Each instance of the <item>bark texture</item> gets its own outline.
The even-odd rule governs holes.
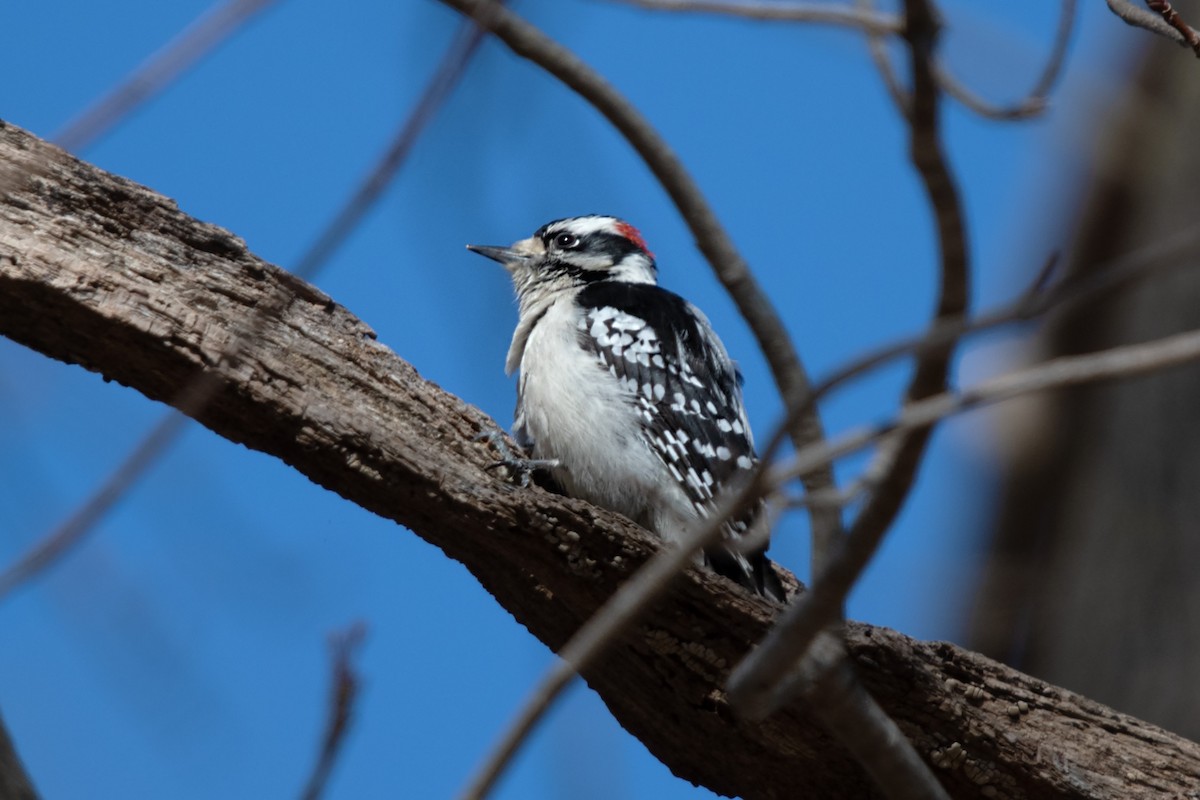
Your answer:
[[[0,209],[0,333],[61,361],[79,364],[163,402],[178,402],[180,390],[201,373],[215,377],[220,389],[196,419],[219,435],[276,456],[324,487],[405,526],[466,566],[499,602],[543,642],[557,649],[655,547],[648,533],[616,515],[537,489],[518,489],[484,469],[495,455],[471,436],[494,423],[473,407],[444,392],[377,341],[369,327],[325,295],[251,254],[236,236],[181,214],[172,202],[138,185],[102,172],[9,125],[0,129],[0,181],[7,183]],[[1200,746],[950,644],[917,642],[890,630],[850,623],[849,648],[864,683],[933,765],[954,797],[1055,798],[1186,797],[1200,784]],[[879,796],[855,762],[796,705],[759,725],[739,720],[729,711],[721,688],[731,666],[764,634],[779,608],[707,572],[694,569],[587,678],[621,723],[679,776],[724,794],[755,798],[867,798]],[[258,307],[271,309],[231,365],[220,354]]]

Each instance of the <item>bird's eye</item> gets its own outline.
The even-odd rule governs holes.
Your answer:
[[[578,246],[580,242],[579,236],[569,233],[559,233],[554,238],[554,244],[558,247],[564,249],[570,249]]]

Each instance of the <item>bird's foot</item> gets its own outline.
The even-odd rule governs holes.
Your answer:
[[[508,446],[504,432],[496,428],[481,431],[472,438],[476,441],[488,441],[500,455],[500,459],[488,465],[486,469],[491,470],[503,468],[507,471],[508,476],[523,488],[529,487],[534,473],[540,470],[549,471],[561,463],[556,459],[532,459],[517,454]]]

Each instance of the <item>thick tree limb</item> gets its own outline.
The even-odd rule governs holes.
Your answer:
[[[81,163],[11,126],[0,129],[0,168],[27,176],[0,200],[0,333],[65,362],[78,363],[162,401],[199,372],[215,374],[222,388],[198,420],[222,436],[279,457],[322,486],[409,528],[467,566],[500,603],[550,647],[557,648],[655,548],[649,535],[628,521],[575,500],[510,486],[483,469],[493,456],[470,436],[491,422],[479,411],[421,379],[414,369],[376,341],[369,328],[324,294],[257,258],[227,231],[190,219],[160,195]],[[918,643],[892,631],[851,623],[847,633],[849,652],[864,684],[938,772],[953,797],[995,796],[1032,799],[1185,796],[1200,782],[1200,746],[946,643]],[[630,636],[586,676],[621,723],[678,775],[722,793],[753,797],[871,798],[877,795],[853,759],[795,705],[759,725],[734,718],[720,689],[729,669],[772,624],[773,606],[702,570],[692,570]],[[293,297],[231,368],[214,368],[219,354],[256,304],[281,287]]]

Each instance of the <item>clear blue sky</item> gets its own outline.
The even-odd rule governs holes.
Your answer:
[[[346,503],[279,463],[196,428],[71,557],[0,604],[0,707],[40,789],[53,800],[106,797],[295,797],[308,773],[326,714],[327,633],[361,619],[370,629],[359,663],[366,684],[348,745],[332,781],[330,798],[440,798],[456,792],[552,657],[457,565],[403,529]],[[904,133],[856,34],[828,29],[647,13],[599,0],[525,0],[517,8],[610,77],[674,143],[786,318],[812,371],[819,375],[865,349],[921,326],[930,309],[935,264],[931,223],[905,152]],[[381,204],[317,281],[425,376],[509,424],[514,388],[501,369],[515,315],[504,271],[462,249],[465,243],[507,243],[553,218],[589,212],[615,213],[639,225],[659,259],[663,282],[704,308],[743,367],[752,421],[762,435],[779,415],[769,376],[751,338],[648,171],[596,113],[534,67],[489,41]],[[290,267],[381,152],[452,37],[459,20],[436,2],[283,0],[81,157],[165,193],[187,213],[231,229],[267,260]],[[1007,298],[1061,237],[1052,229],[1086,160],[1072,145],[1074,128],[1111,97],[1121,49],[1138,38],[1097,3],[1084,8],[1060,102],[1044,120],[1019,125],[982,121],[950,105],[945,137],[964,192],[982,305]],[[136,393],[0,340],[0,563],[9,563],[83,499],[164,411]],[[987,421],[977,417],[943,429],[897,530],[850,605],[851,616],[923,638],[958,637],[991,503]],[[3,4],[0,118],[47,137],[206,9],[207,0],[41,1]],[[615,724],[593,694],[577,687],[539,732],[497,794],[503,798],[704,798],[712,795],[674,778]],[[1053,31],[1057,4],[1046,0],[947,3],[946,59],[953,69],[990,98],[1016,99],[1034,79]],[[831,430],[878,418],[892,408],[905,372],[896,369],[833,401],[825,417]],[[799,519],[780,526],[774,556],[804,575],[806,533]],[[991,370],[1001,336],[968,356],[962,374],[974,377]]]

